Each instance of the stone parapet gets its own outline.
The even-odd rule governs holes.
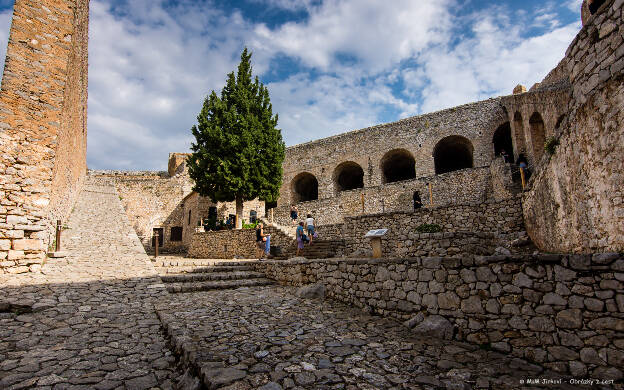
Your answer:
[[[283,284],[296,286],[319,282],[325,284],[328,296],[382,315],[410,321],[412,327],[431,315],[443,316],[453,325],[453,338],[479,344],[539,363],[555,371],[579,377],[591,377],[617,380],[622,378],[622,360],[624,350],[624,254],[610,253],[590,255],[564,255],[461,257],[450,258],[432,257],[373,259],[350,259],[266,261],[252,263],[256,269]]]

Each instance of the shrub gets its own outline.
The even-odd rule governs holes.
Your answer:
[[[257,220],[253,223],[247,224],[243,218],[242,223],[242,228],[245,229],[256,229],[257,225],[261,222],[258,220]]]
[[[556,149],[559,144],[559,140],[557,138],[553,137],[549,137],[546,141],[544,145],[544,147],[545,151],[550,155],[554,154]]]
[[[422,233],[434,233],[441,232],[442,230],[441,226],[440,226],[436,224],[420,224],[416,229],[417,232]]]

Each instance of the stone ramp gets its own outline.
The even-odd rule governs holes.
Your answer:
[[[154,303],[166,299],[169,295],[149,260],[128,221],[114,187],[105,181],[87,177],[84,188],[67,223],[69,229],[63,232],[63,249],[70,253],[66,259],[49,259],[42,269],[42,274],[27,274],[7,277],[0,274],[0,308],[8,309],[0,314],[0,389],[32,388],[51,389],[171,389],[179,373],[176,368],[176,361],[167,345],[166,335],[155,312]]]

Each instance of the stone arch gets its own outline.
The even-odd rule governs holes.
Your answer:
[[[544,122],[542,116],[538,112],[534,112],[529,119],[529,123],[531,131],[531,144],[533,153],[534,163],[538,162],[542,156],[544,151],[545,135],[545,129]]]
[[[526,151],[524,132],[524,124],[522,116],[519,112],[515,112],[514,116],[513,125],[513,140],[515,144],[515,159],[521,154],[525,153]]]
[[[336,192],[346,191],[364,187],[364,172],[362,167],[354,161],[347,161],[338,165],[335,169],[333,175],[333,180]]]
[[[456,135],[452,135],[444,138],[438,142],[434,148],[433,157],[434,157],[435,173],[440,174],[473,167],[473,156],[474,148],[470,140],[462,136]]]
[[[382,182],[385,183],[389,183],[412,179],[416,178],[415,165],[415,160],[412,154],[407,149],[393,149],[384,155],[381,160]]]
[[[310,201],[318,199],[318,181],[314,175],[308,172],[302,172],[296,176],[292,179],[291,184],[292,202],[294,203]]]
[[[508,156],[513,156],[513,143],[511,133],[511,127],[510,122],[505,122],[497,128],[497,129],[494,133],[492,141],[494,149],[495,156],[499,156],[504,149]]]

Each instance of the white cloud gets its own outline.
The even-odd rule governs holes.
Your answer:
[[[418,2],[410,0],[394,0],[390,3],[372,0],[344,1],[330,0],[317,7],[312,7],[309,11],[309,18],[302,22],[289,22],[272,31],[264,25],[256,26],[256,33],[266,46],[276,51],[301,59],[306,65],[333,72],[344,67],[343,60],[347,60],[350,68],[354,66],[360,71],[373,74],[393,66],[402,60],[414,56],[432,44],[446,41],[451,23],[448,7],[453,4],[453,0],[443,0],[435,2]]]
[[[521,37],[522,25],[511,26],[506,22],[501,23],[492,16],[482,16],[473,25],[474,37],[464,40],[452,48],[442,46],[428,52],[422,58],[422,63],[428,85],[422,90],[424,100],[422,107],[425,112],[453,106],[493,96],[510,94],[514,86],[520,83],[530,87],[541,80],[563,57],[569,44],[579,28],[577,23],[572,24],[555,29],[538,36],[527,38]],[[420,88],[423,80],[419,79],[413,88]],[[409,84],[411,79],[407,77],[405,82]]]
[[[576,12],[580,14],[581,10],[581,6],[583,2],[583,0],[567,0],[565,4],[572,12]]]

